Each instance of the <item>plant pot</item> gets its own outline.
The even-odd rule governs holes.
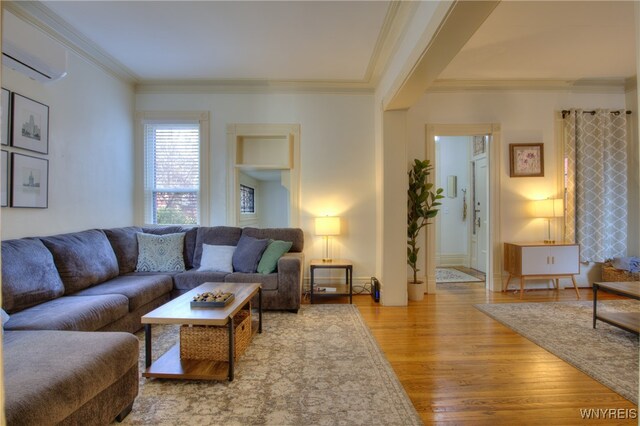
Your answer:
[[[408,293],[408,299],[412,301],[419,301],[423,300],[426,289],[426,283],[422,281],[415,282],[417,283],[409,282],[407,283]]]

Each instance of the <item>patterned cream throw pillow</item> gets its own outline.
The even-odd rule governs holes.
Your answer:
[[[176,272],[185,270],[185,266],[183,254],[185,233],[177,233],[161,235],[142,233],[137,233],[138,247],[138,258],[136,271],[141,272]]]

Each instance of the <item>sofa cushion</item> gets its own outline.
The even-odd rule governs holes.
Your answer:
[[[158,235],[162,235],[185,232],[184,245],[184,253],[183,251],[185,266],[186,269],[190,269],[194,267],[194,252],[196,244],[196,239],[199,227],[195,227],[173,225],[169,226],[165,226],[143,227],[142,229],[144,233]]]
[[[137,264],[138,250],[137,233],[142,232],[142,228],[134,226],[129,227],[106,229],[103,230],[109,241],[116,256],[119,268],[119,274],[121,275],[132,272],[135,270]]]
[[[293,242],[290,252],[302,252],[304,248],[304,234],[301,228],[257,228],[247,227],[242,229],[242,235],[244,235],[259,239],[267,239],[287,241]]]
[[[5,325],[5,330],[62,330],[95,331],[111,323],[128,314],[129,301],[125,295],[100,295],[98,296],[65,296],[46,302],[37,305],[13,314]]]
[[[224,272],[229,273],[233,272],[233,265],[232,260],[236,247],[234,246],[215,245],[203,244],[202,250],[202,254],[198,271],[219,272]]]
[[[52,253],[56,267],[64,284],[66,294],[71,294],[95,284],[103,282],[118,275],[119,271],[117,259],[109,241],[103,231],[95,229],[79,232],[41,238],[42,242]]]
[[[276,271],[278,261],[283,255],[289,251],[292,246],[292,242],[276,240],[272,240],[267,247],[263,254],[257,268],[257,273],[268,274]]]
[[[261,283],[263,291],[278,290],[278,275],[274,273],[265,275],[266,274],[254,273],[253,274],[247,273],[235,273],[229,274],[225,277],[225,282],[242,283]]]
[[[233,268],[235,272],[255,273],[261,257],[270,241],[266,239],[258,239],[244,235],[242,235],[233,254]]]
[[[216,245],[236,246],[240,238],[242,231],[239,227],[217,226],[215,227],[199,227],[198,229],[194,255],[194,268],[199,268],[202,254],[203,244]]]
[[[52,254],[38,238],[25,238],[24,239],[6,240],[1,243],[2,267],[2,307],[10,314],[40,303],[54,299],[63,295],[65,290],[64,286],[56,268]]]
[[[139,355],[138,339],[130,333],[119,333],[52,331],[18,331],[6,332],[3,339],[5,404],[6,422],[10,425],[32,425],[61,424],[66,418],[121,378],[132,369],[136,369]],[[137,393],[137,385],[133,392]]]
[[[173,287],[173,281],[170,275],[137,275],[134,273],[117,277],[108,281],[81,291],[73,295],[76,296],[95,295],[118,294],[128,297],[129,309],[129,313],[165,294],[170,293]]]
[[[136,271],[147,272],[184,271],[185,269],[183,251],[185,233],[179,233],[158,235],[139,233],[137,234],[138,244],[138,259]]]
[[[182,290],[190,290],[206,282],[224,282],[224,278],[228,273],[218,272],[200,271],[193,269],[174,276],[174,283],[175,289]]]

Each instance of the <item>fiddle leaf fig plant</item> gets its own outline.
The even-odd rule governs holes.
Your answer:
[[[445,197],[442,195],[443,189],[439,187],[433,192],[433,184],[426,181],[433,167],[428,160],[423,160],[415,159],[412,167],[408,173],[409,177],[408,198],[407,231],[407,263],[411,268],[413,272],[413,279],[412,283],[418,283],[417,276],[418,269],[417,266],[418,254],[420,249],[417,245],[417,239],[421,230],[429,223],[429,219],[435,218],[438,213],[437,207],[442,204],[438,201]]]

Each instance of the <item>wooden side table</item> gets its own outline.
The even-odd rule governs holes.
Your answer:
[[[349,303],[352,304],[353,286],[352,280],[353,272],[353,265],[351,261],[343,259],[333,259],[330,261],[326,261],[315,259],[310,261],[310,297],[311,303],[314,303],[314,298],[324,296],[349,296]],[[315,275],[316,269],[344,269],[345,273],[345,283],[330,283],[320,286],[319,287],[315,281]],[[319,288],[323,288],[326,290],[321,292],[317,291],[316,286]],[[328,288],[332,291],[327,291]]]
[[[504,268],[510,274],[502,291],[508,290],[509,283],[513,277],[520,277],[520,299],[524,292],[524,283],[526,278],[543,279],[553,279],[555,286],[559,291],[559,278],[571,278],[578,300],[580,296],[574,276],[580,273],[579,255],[580,249],[579,244],[569,243],[556,243],[552,244],[540,243],[504,243]]]

